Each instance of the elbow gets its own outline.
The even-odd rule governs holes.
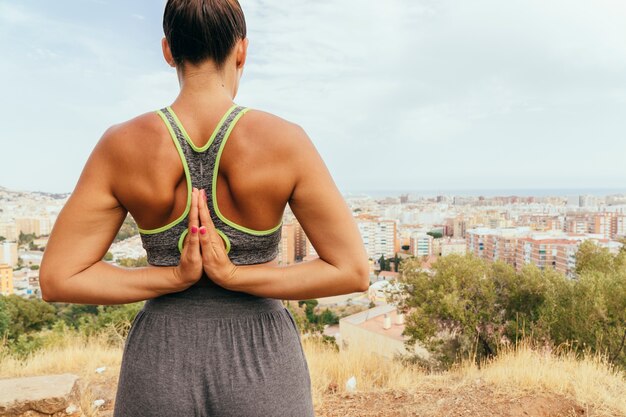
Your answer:
[[[47,269],[40,269],[39,282],[40,287],[42,300],[48,302],[59,302],[57,293],[58,292],[55,288],[54,281],[53,277],[48,273]]]
[[[364,292],[368,290],[370,285],[369,270],[369,262],[365,262],[355,267],[353,275],[355,284],[355,292]]]

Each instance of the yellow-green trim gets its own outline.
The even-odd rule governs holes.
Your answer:
[[[230,114],[237,106],[237,104],[232,105],[223,116],[216,127],[207,143],[200,147],[196,146],[193,142],[175,113],[169,105],[167,108],[172,115],[178,127],[182,133],[185,139],[194,151],[198,152],[202,152],[208,149],[211,144],[214,140],[226,119]]]
[[[264,235],[269,234],[279,229],[283,223],[282,219],[279,224],[267,230],[255,230],[239,225],[224,217],[220,211],[217,203],[216,192],[217,177],[220,159],[224,147],[230,134],[240,117],[250,109],[245,108],[234,118],[224,136],[221,143],[216,157],[212,180],[212,198],[214,210],[217,215],[223,222],[240,231],[254,235]]]
[[[143,234],[154,234],[166,231],[182,221],[189,212],[191,207],[192,187],[191,178],[188,165],[181,147],[175,133],[166,116],[160,110],[156,112],[164,121],[173,140],[183,165],[187,186],[187,198],[186,207],[183,213],[175,220],[164,226],[154,229],[143,229],[138,227],[138,231]]]
[[[181,234],[178,241],[178,248],[180,253],[182,254],[183,249],[183,245],[185,237],[188,233],[189,229],[187,227]]]
[[[226,247],[226,251],[227,255],[229,253],[231,248],[231,244],[229,238],[220,230],[216,228],[217,233],[222,237],[225,243]]]

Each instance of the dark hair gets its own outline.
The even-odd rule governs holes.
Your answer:
[[[197,64],[207,59],[212,59],[220,70],[237,41],[246,37],[246,24],[243,12],[238,0],[168,0],[165,8],[163,20],[163,30],[170,47],[175,63],[179,66],[186,61],[193,64]]]

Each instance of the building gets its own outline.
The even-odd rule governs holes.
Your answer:
[[[28,298],[32,297],[41,298],[41,292],[39,284],[39,271],[34,271],[27,268],[22,268],[22,269],[15,271],[13,275],[13,294]]]
[[[341,351],[348,351],[356,349],[377,355],[384,358],[393,359],[395,355],[416,354],[426,359],[430,356],[427,350],[417,344],[411,351],[407,350],[405,343],[409,336],[402,336],[405,326],[404,315],[398,314],[395,306],[391,304],[385,304],[339,319],[340,336],[338,342]]]
[[[398,251],[397,229],[396,222],[392,220],[374,220],[361,218],[357,218],[356,221],[368,255],[370,259],[378,259],[382,254],[386,257],[393,257]]]
[[[40,233],[40,219],[36,218],[25,217],[15,218],[15,222],[18,232],[18,233],[29,234],[34,234],[39,237]]]
[[[576,254],[580,243],[586,240],[590,240],[616,253],[623,244],[605,238],[603,234],[577,233],[565,233],[560,231],[540,232],[530,231],[526,226],[517,228],[497,229],[478,228],[468,231],[467,244],[467,251],[481,258],[490,261],[503,261],[520,271],[525,265],[532,264],[543,270],[548,269],[556,270],[571,278],[575,278]]]
[[[13,267],[17,266],[18,260],[18,247],[17,243],[5,240],[5,241],[0,242],[0,264],[7,264]]]
[[[526,236],[530,233],[529,227],[515,227],[513,228],[492,229],[490,228],[478,228],[468,231],[467,236],[467,252],[471,253],[478,257],[492,262],[497,261],[502,261],[514,266],[516,265],[516,254],[517,242],[519,238]]]
[[[559,239],[552,238],[549,236],[533,236],[518,239],[516,268],[519,272],[525,265],[532,263],[540,269],[549,269],[558,270],[568,276],[573,277],[575,270],[575,255],[580,241],[571,238]]]
[[[429,256],[433,254],[433,243],[434,237],[425,233],[413,233],[410,238],[410,253],[414,256],[418,257]]]
[[[295,225],[294,235],[295,245],[295,256],[296,262],[300,262],[306,257],[307,245],[307,238],[303,228],[299,222],[294,218],[293,222]]]
[[[292,222],[287,224],[283,224],[281,231],[281,238],[278,249],[278,260],[280,265],[290,265],[296,262],[296,224]]]
[[[467,251],[466,243],[464,239],[449,239],[443,240],[440,244],[440,256],[446,256],[452,254],[465,255]]]
[[[626,238],[626,214],[618,214],[613,217],[612,226],[612,239]]]
[[[317,258],[319,258],[319,256],[316,251],[310,240],[306,237],[305,236],[304,256],[303,260],[306,261]]]
[[[4,223],[0,223],[0,236],[4,237],[6,240],[11,241],[15,241],[18,239],[19,235],[16,225],[14,222],[2,222]]]
[[[11,266],[7,264],[0,264],[0,295],[7,296],[13,294],[13,271]]]

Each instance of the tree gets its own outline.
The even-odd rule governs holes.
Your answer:
[[[433,267],[435,274],[431,275],[421,270],[418,260],[408,260],[403,263],[401,279],[410,295],[403,301],[412,312],[407,316],[405,332],[409,337],[408,344],[412,345],[419,341],[432,351],[440,362],[446,366],[452,365],[458,354],[469,355],[475,348],[477,359],[492,356],[496,350],[496,343],[500,338],[504,330],[501,306],[497,304],[496,290],[491,269],[480,259],[469,256],[450,255],[439,260]]]
[[[136,223],[130,214],[128,214],[118,232],[114,240],[116,242],[123,240],[136,235],[139,233],[137,224]]]
[[[8,332],[10,320],[10,316],[9,315],[8,310],[4,301],[4,297],[0,295],[0,338],[4,337],[4,335]]]
[[[33,233],[26,234],[20,231],[20,233],[18,239],[18,243],[20,246],[30,244],[36,237],[37,236]]]
[[[602,247],[589,240],[588,240],[581,243],[576,254],[576,273],[577,275],[587,271],[595,271],[605,273],[609,273],[614,270],[614,258],[607,248]]]
[[[439,231],[430,231],[426,234],[431,236],[435,239],[442,238],[444,234]]]
[[[542,344],[557,345],[566,344],[578,352],[588,351],[603,354],[615,364],[626,368],[626,249],[615,255],[592,243],[581,245],[577,264],[578,278],[573,280],[551,269],[541,270],[534,265],[526,265],[518,273],[510,266],[501,262],[488,263],[471,255],[451,255],[441,259],[433,266],[433,273],[422,272],[416,259],[408,259],[402,263],[399,277],[401,294],[396,297],[399,310],[407,314],[405,333],[409,338],[408,345],[419,342],[432,352],[441,367],[449,366],[460,357],[473,357],[478,360],[497,354],[501,345],[515,342],[523,338],[529,338]]]
[[[26,299],[16,295],[4,296],[4,304],[9,317],[11,325],[8,330],[8,337],[15,340],[21,334],[40,330],[51,325],[56,320],[55,307],[49,303],[36,299]]]
[[[394,266],[395,272],[399,272],[399,267],[401,260],[396,253],[394,256]]]
[[[539,324],[549,332],[550,339],[556,344],[567,343],[578,351],[590,351],[604,354],[614,363],[626,368],[626,268],[615,266],[623,264],[623,253],[613,255],[599,247],[581,244],[579,251],[580,257],[577,263],[577,280],[565,280],[558,286],[553,286],[547,294],[547,300],[543,308]]]
[[[117,263],[121,266],[130,268],[143,267],[147,266],[148,265],[146,256],[142,256],[142,257],[134,259],[135,258],[122,258],[117,261]]]
[[[107,252],[103,258],[104,261],[112,261],[113,259],[113,254],[109,251],[107,251]]]
[[[378,264],[379,262],[380,271],[389,271],[390,269],[390,260],[386,260],[383,253],[379,259]]]

